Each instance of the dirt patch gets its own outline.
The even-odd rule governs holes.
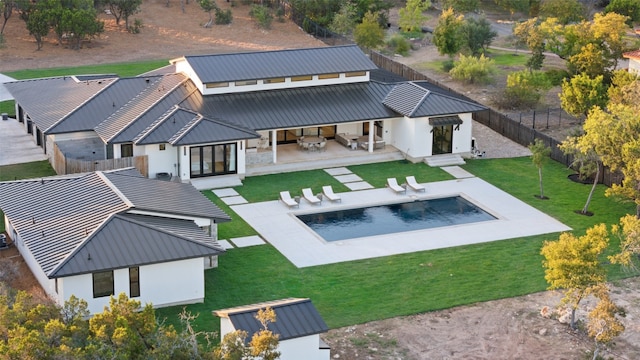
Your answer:
[[[49,35],[42,50],[36,51],[35,39],[26,32],[24,23],[15,12],[10,19],[5,30],[6,45],[0,49],[0,72],[26,69],[64,67],[80,65],[177,58],[184,55],[265,50],[274,50],[288,48],[317,47],[325,45],[304,32],[292,22],[280,22],[274,19],[270,30],[259,29],[249,15],[249,6],[232,6],[227,2],[218,0],[218,6],[223,9],[231,8],[234,21],[229,25],[214,25],[211,29],[200,26],[208,20],[208,14],[202,11],[197,1],[189,1],[182,13],[179,0],[171,0],[168,8],[165,0],[145,0],[142,4],[140,12],[132,17],[142,19],[144,27],[139,35],[125,32],[123,20],[118,27],[113,17],[100,13],[100,17],[105,23],[105,32],[97,38],[83,44],[83,48],[79,50],[70,50],[66,45],[58,45],[54,35]]]
[[[585,359],[593,347],[583,333],[570,331],[566,325],[539,315],[544,305],[553,308],[561,296],[553,291],[524,296],[482,303],[423,314],[395,318],[332,330],[322,337],[332,346],[332,359]],[[306,34],[291,22],[274,22],[271,30],[260,30],[248,16],[249,7],[241,6],[232,8],[234,20],[231,25],[217,26],[207,29],[200,27],[209,18],[193,0],[186,6],[183,14],[177,0],[171,0],[171,7],[165,7],[166,0],[146,0],[142,6],[142,11],[133,17],[143,19],[144,28],[140,34],[132,35],[115,25],[113,18],[103,14],[106,32],[98,38],[84,44],[81,50],[75,51],[58,44],[53,38],[48,39],[42,51],[36,51],[35,41],[27,33],[21,20],[15,15],[10,20],[5,31],[6,46],[0,49],[0,71],[95,64],[155,59],[171,59],[187,54],[196,54],[324,46],[321,42]],[[614,289],[613,298],[627,310],[626,330],[607,355],[619,359],[640,359],[640,324],[640,295],[637,291],[640,279],[634,278],[619,283]],[[12,275],[10,281],[13,286],[43,297],[43,292],[14,247],[0,252],[0,266],[16,263],[18,275]],[[434,78],[482,102],[488,102],[505,84],[500,80],[489,86],[471,86],[451,81],[446,74],[431,72]],[[423,46],[407,58],[397,58],[402,62],[413,65],[440,58],[434,46],[424,41]],[[480,147],[493,157],[506,156],[518,156],[504,151],[504,145],[494,150],[488,146],[498,141],[485,141]],[[588,298],[577,315],[584,320],[587,307],[593,300]],[[219,0],[218,5],[225,10],[230,4]],[[398,12],[392,11],[392,19]]]

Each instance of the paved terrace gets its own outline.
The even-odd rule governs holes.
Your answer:
[[[264,239],[275,247],[297,267],[305,267],[429,250],[572,230],[553,218],[539,211],[488,183],[465,172],[457,167],[450,167],[449,171],[461,177],[455,180],[426,183],[427,191],[423,193],[417,193],[407,190],[407,194],[397,194],[387,188],[353,191],[338,194],[342,197],[342,203],[334,203],[324,200],[320,206],[310,204],[302,198],[299,209],[290,209],[280,201],[272,201],[232,206],[233,210],[253,227]],[[296,218],[296,214],[311,213],[369,206],[451,196],[460,195],[493,215],[497,220],[476,223],[443,227],[439,228],[360,238],[342,241],[326,242]]]

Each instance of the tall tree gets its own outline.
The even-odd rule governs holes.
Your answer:
[[[524,45],[531,51],[532,55],[527,61],[526,66],[531,70],[538,70],[542,67],[545,57],[544,53],[546,36],[542,27],[538,25],[539,19],[537,18],[531,18],[514,26],[513,33],[520,45]]]
[[[423,23],[427,20],[427,17],[422,13],[432,6],[430,0],[407,0],[405,8],[399,8],[399,25],[402,30],[406,32],[420,31]]]
[[[550,147],[544,144],[544,142],[540,139],[535,139],[534,143],[530,144],[528,148],[532,153],[532,160],[533,164],[537,167],[539,176],[539,182],[540,194],[538,197],[541,199],[546,199],[548,198],[544,195],[543,186],[542,168],[545,162],[548,158],[551,151]]]
[[[466,40],[466,45],[473,56],[478,56],[481,54],[485,54],[487,49],[495,38],[497,37],[497,32],[491,29],[491,25],[487,19],[483,16],[476,18],[467,18],[463,26],[463,29]]]
[[[0,0],[0,8],[2,12],[3,16],[3,22],[1,27],[0,28],[0,35],[2,35],[4,31],[6,25],[9,19],[13,13],[13,10],[15,6],[15,0]]]
[[[620,253],[608,256],[612,263],[621,264],[630,267],[635,267],[634,259],[640,254],[640,217],[630,215],[626,215],[620,219],[620,224],[613,226],[612,232],[614,236],[620,239]]]
[[[102,0],[105,6],[109,8],[111,14],[115,17],[117,26],[122,18],[125,22],[125,27],[129,32],[129,17],[139,12],[140,10],[140,5],[142,4],[142,0]]]
[[[575,312],[583,298],[592,293],[595,288],[606,281],[606,271],[600,262],[599,257],[608,246],[608,235],[605,223],[588,228],[584,236],[576,237],[570,233],[562,233],[557,241],[545,241],[540,254],[544,255],[543,265],[545,272],[545,278],[549,285],[549,290],[561,289],[564,293],[561,304],[568,304],[572,312],[570,326],[575,330]]]
[[[597,106],[601,107],[605,107],[607,102],[607,90],[603,83],[603,76],[601,75],[592,78],[585,74],[580,74],[573,77],[569,80],[563,79],[562,90],[559,95],[562,108],[568,113],[577,117],[585,117],[593,107]]]
[[[354,38],[357,44],[368,49],[375,49],[384,43],[384,32],[378,22],[376,15],[371,12],[365,13],[365,15],[361,23],[357,25],[354,31]]]
[[[609,104],[606,111],[596,107],[590,112],[583,126],[585,132],[584,137],[585,141],[591,142],[601,159],[603,164],[610,168],[612,172],[621,171],[623,178],[621,185],[613,184],[611,188],[607,189],[605,194],[618,196],[633,201],[636,205],[636,216],[640,218],[640,117],[638,117],[638,106],[635,107],[621,104]]]
[[[545,0],[541,2],[540,11],[540,15],[546,18],[550,17],[557,18],[561,24],[566,24],[580,21],[584,19],[584,14],[585,10],[582,4],[577,0]]]
[[[464,34],[462,30],[464,23],[464,16],[455,14],[452,8],[450,8],[443,11],[439,17],[437,25],[434,30],[434,42],[440,54],[452,57],[460,51],[464,43]]]
[[[571,165],[573,168],[577,168],[580,177],[584,179],[593,178],[593,183],[584,206],[580,212],[582,215],[589,215],[591,214],[588,209],[599,180],[601,164],[600,158],[590,142],[582,141],[582,136],[569,136],[558,146],[564,153],[573,157]]]
[[[26,23],[27,29],[31,35],[35,38],[37,46],[38,51],[42,49],[44,37],[49,33],[49,14],[47,14],[45,10],[38,9],[31,12],[28,19]]]
[[[479,5],[480,1],[478,0],[444,0],[440,1],[443,9],[449,8],[453,8],[455,12],[460,13],[466,13],[475,12],[479,9]]]
[[[213,23],[213,19],[212,12],[213,11],[217,9],[217,6],[214,0],[200,0],[199,3],[203,11],[207,12],[209,16],[209,20],[202,26],[206,28],[207,28],[211,27]]]
[[[627,16],[626,24],[629,26],[632,26],[634,22],[640,22],[640,0],[611,0],[605,8],[605,12],[607,13],[611,12],[626,16]]]

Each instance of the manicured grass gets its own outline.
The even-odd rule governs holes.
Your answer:
[[[529,54],[520,53],[516,54],[512,52],[496,50],[488,50],[486,56],[494,60],[494,61],[500,72],[501,67],[509,67],[510,72],[514,71],[512,67],[521,67],[524,69],[526,61],[530,58]],[[417,69],[425,69],[445,73],[444,68],[444,64],[449,60],[445,59],[443,60],[439,60],[420,63],[413,66]]]
[[[333,328],[403,315],[413,314],[494,299],[509,297],[545,290],[546,285],[539,252],[544,241],[557,239],[558,233],[460,247],[297,269],[274,248],[268,245],[231,250],[221,256],[219,268],[206,271],[206,303],[187,306],[188,311],[201,314],[195,323],[198,330],[219,331],[219,321],[211,315],[211,310],[288,297],[310,297],[329,326]],[[571,172],[558,163],[550,162],[543,169],[545,193],[550,200],[539,200],[538,172],[528,157],[511,159],[484,159],[468,161],[465,169],[572,227],[577,235],[583,234],[587,228],[596,223],[615,224],[622,215],[635,211],[633,204],[621,204],[604,196],[604,186],[598,187],[590,208],[596,215],[590,217],[574,214],[583,206],[590,186],[572,182],[566,178]],[[247,178],[244,186],[235,190],[253,199],[274,200],[280,190],[298,191],[302,187],[311,186],[318,190],[317,185],[331,183],[320,170]],[[438,169],[432,169],[423,164],[414,164],[401,161],[381,164],[353,166],[348,168],[376,187],[384,186],[386,177],[402,178],[406,175],[415,175],[420,182],[450,179],[449,175]],[[176,315],[183,307],[159,309],[157,315],[176,325]],[[609,264],[610,276],[612,281],[631,274]],[[226,229],[220,226],[219,238],[228,238]],[[617,244],[612,242],[610,252],[617,250]]]
[[[7,113],[10,117],[15,118],[15,101],[13,100],[7,100],[9,101],[4,101],[0,102],[0,114],[5,113]]]
[[[26,79],[49,77],[71,75],[100,74],[115,74],[121,77],[127,77],[134,76],[169,65],[168,60],[153,60],[151,61],[145,61],[125,63],[106,64],[71,67],[52,68],[42,69],[28,69],[5,73],[5,75],[21,80]]]

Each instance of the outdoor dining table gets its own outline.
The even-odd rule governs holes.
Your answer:
[[[317,149],[323,141],[326,141],[326,139],[322,137],[312,136],[304,136],[306,137],[302,138],[302,143],[307,144],[308,144],[308,147],[303,147],[306,148],[312,151]]]

